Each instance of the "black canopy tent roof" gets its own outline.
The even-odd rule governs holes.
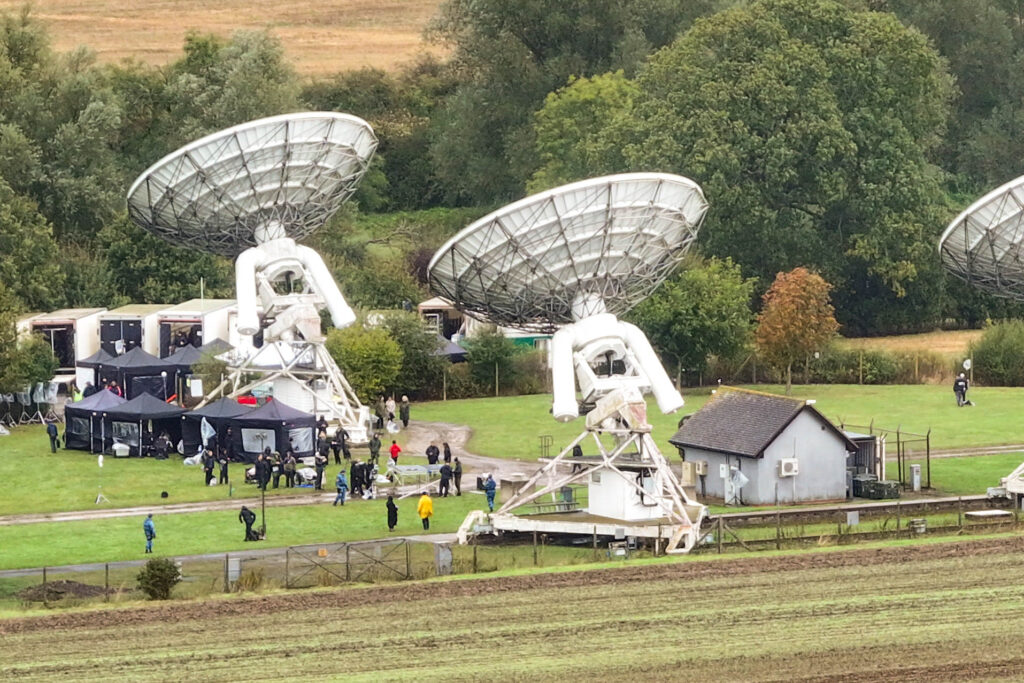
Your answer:
[[[219,443],[224,443],[224,437],[232,419],[253,411],[254,407],[241,404],[234,399],[222,398],[201,408],[188,412],[181,416],[182,423],[181,427],[184,454],[191,454],[196,452],[202,444],[201,424],[204,417],[216,431]]]
[[[86,358],[76,361],[76,365],[79,367],[91,368],[94,372],[93,380],[92,382],[94,386],[100,385],[100,366],[105,363],[111,361],[114,357],[101,348],[97,352]]]
[[[104,450],[112,444],[112,434],[109,428],[109,420],[105,417],[108,411],[115,409],[126,403],[124,399],[108,391],[100,391],[78,402],[66,404],[64,409],[65,419],[65,448],[98,452]]]
[[[139,429],[134,442],[131,438],[120,439],[130,445],[130,455],[138,455],[146,452],[146,447],[152,443],[153,436],[166,431],[172,443],[176,443],[180,437],[181,427],[180,416],[186,411],[175,405],[169,404],[145,392],[105,412],[105,417],[109,422],[117,440],[120,427],[115,427],[113,423],[124,423],[137,424]],[[143,427],[146,422],[152,422],[152,428],[148,431]]]
[[[191,367],[202,360],[206,353],[200,348],[195,347],[191,345],[177,348],[179,349],[163,360],[175,366],[179,373],[187,373],[191,371]]]
[[[103,362],[100,367],[100,375],[105,379],[116,379],[123,387],[126,398],[131,399],[146,392],[168,398],[174,394],[176,366],[148,353],[138,346],[130,351],[109,361]]]
[[[293,442],[296,457],[312,456],[315,445],[315,416],[295,409],[277,400],[273,400],[260,407],[230,420],[229,425],[233,430],[232,440],[236,457],[254,461],[265,446],[282,453],[288,448],[289,442]]]
[[[448,357],[452,363],[465,362],[467,350],[456,343],[438,334],[439,349],[432,355]]]

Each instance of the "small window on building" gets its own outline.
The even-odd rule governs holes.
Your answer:
[[[597,484],[601,483],[601,473],[599,472],[593,472],[591,475],[591,482]]]

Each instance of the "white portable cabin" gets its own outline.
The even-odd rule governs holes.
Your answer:
[[[147,352],[155,356],[159,354],[159,314],[168,307],[164,304],[131,304],[107,311],[100,316],[100,347],[112,356],[117,356],[140,346]]]
[[[162,310],[158,313],[159,325],[159,357],[165,358],[175,351],[184,341],[197,347],[217,339],[228,341],[228,316],[235,304],[234,299],[194,299]]]
[[[56,382],[69,381],[75,377],[77,361],[88,357],[99,351],[99,329],[100,315],[107,310],[103,308],[84,308],[80,309],[63,309],[34,317],[29,322],[31,332],[41,334],[50,345],[59,363]]]

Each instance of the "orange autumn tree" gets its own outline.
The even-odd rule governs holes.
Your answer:
[[[837,334],[839,326],[835,318],[829,295],[832,286],[820,276],[801,266],[786,273],[778,273],[772,285],[763,297],[763,307],[758,317],[755,341],[759,353],[764,359],[780,368],[785,368],[786,380],[786,393],[790,394],[793,363],[824,347]]]

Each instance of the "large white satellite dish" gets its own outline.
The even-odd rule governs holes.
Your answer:
[[[650,435],[643,393],[652,393],[664,413],[675,411],[684,404],[642,330],[617,318],[648,296],[674,270],[695,240],[708,206],[700,187],[688,178],[661,173],[633,173],[590,179],[537,194],[505,207],[468,226],[441,247],[428,265],[431,289],[471,316],[510,327],[554,332],[549,348],[553,390],[552,417],[563,422],[578,418],[580,402],[588,409],[585,431],[540,470],[489,519],[494,530],[590,533],[593,517],[637,523],[638,534],[665,540],[668,552],[687,552],[696,542],[706,509],[688,497]],[[511,512],[582,480],[588,480],[590,521],[525,519]],[[586,439],[601,455],[581,469],[569,453]],[[479,514],[470,514],[459,533],[461,541],[478,520]],[[613,436],[613,448],[602,442],[601,434]]]
[[[972,285],[1000,296],[1024,300],[1024,253],[1021,248],[1024,237],[1024,175],[988,193],[973,203],[952,221],[939,239],[939,250],[944,266],[952,273]]]
[[[661,173],[633,173],[590,179],[534,195],[495,211],[462,230],[439,249],[429,264],[430,289],[475,317],[510,327],[550,332],[583,316],[573,312],[573,303],[599,298],[606,311],[620,316],[648,296],[676,267],[694,241],[708,206],[700,187],[688,178]]]
[[[355,441],[365,438],[368,414],[323,346],[319,310],[329,310],[334,327],[342,328],[356,319],[319,254],[298,242],[320,228],[352,194],[368,168],[378,142],[369,124],[354,116],[329,112],[311,112],[283,115],[248,122],[202,138],[161,159],[142,174],[128,190],[129,216],[140,226],[176,246],[236,257],[237,330],[245,338],[225,380],[204,398],[204,403],[223,395],[236,396],[272,380],[274,397],[296,408],[330,415],[342,424]],[[250,338],[262,329],[265,344],[258,354]]]

